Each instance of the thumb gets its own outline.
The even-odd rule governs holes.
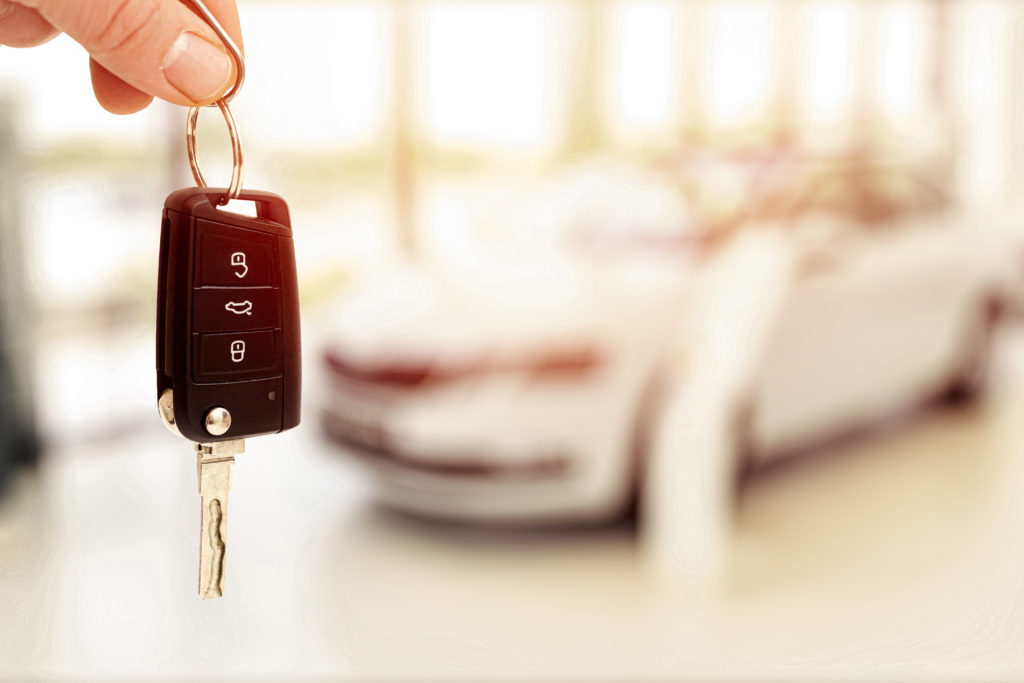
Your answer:
[[[238,74],[234,60],[214,31],[205,21],[178,0],[13,0],[19,4],[36,9],[44,18],[85,47],[95,61],[130,85],[143,92],[180,105],[209,104],[230,90]],[[240,38],[237,9],[233,0],[208,0],[208,4],[235,40]]]

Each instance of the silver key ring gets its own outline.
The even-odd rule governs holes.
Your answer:
[[[225,205],[231,200],[236,199],[241,195],[244,159],[240,137],[235,120],[228,104],[237,94],[244,82],[245,74],[245,62],[240,49],[202,0],[188,0],[213,29],[227,47],[236,63],[237,71],[237,78],[231,90],[214,104],[221,110],[227,124],[232,144],[233,162],[231,183],[226,194],[218,201],[218,205]],[[199,165],[197,151],[196,131],[201,107],[194,106],[189,109],[186,130],[186,145],[188,157],[193,176],[198,186],[204,188],[208,187]]]
[[[236,199],[240,196],[242,187],[242,175],[244,160],[240,138],[234,117],[226,101],[220,99],[216,104],[222,112],[228,127],[232,145],[233,163],[231,183],[225,195],[218,201],[218,205],[225,205],[231,200]],[[192,107],[189,111],[186,130],[186,146],[191,169],[195,180],[198,186],[204,188],[208,187],[200,168],[197,155],[196,131],[200,107]]]

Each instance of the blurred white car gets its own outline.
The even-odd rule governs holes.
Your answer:
[[[971,398],[986,384],[993,333],[1000,318],[1020,295],[1020,266],[1011,242],[995,227],[1006,219],[964,211],[924,175],[893,166],[857,165],[819,169],[800,180],[800,191],[766,199],[752,221],[780,220],[795,249],[792,280],[774,319],[747,395],[745,435],[754,460],[763,462],[879,420],[899,410],[934,397]]]
[[[555,523],[603,520],[623,512],[636,493],[646,438],[665,420],[683,420],[658,399],[692,383],[731,430],[729,453],[659,453],[661,466],[675,458],[740,458],[759,465],[942,395],[969,397],[984,384],[992,331],[1007,301],[1018,293],[1018,263],[998,232],[986,229],[986,219],[963,212],[925,178],[904,168],[855,165],[803,169],[780,180],[744,217],[742,229],[701,259],[688,258],[679,250],[638,255],[621,245],[618,260],[556,259],[542,267],[531,261],[487,262],[471,276],[445,277],[418,272],[382,277],[348,300],[324,359],[331,387],[324,403],[324,428],[371,468],[384,504],[425,516],[473,521]],[[673,208],[667,222],[684,230],[693,222]],[[608,203],[608,196],[589,197],[577,192],[576,204]],[[660,438],[657,447],[686,451],[687,446]]]

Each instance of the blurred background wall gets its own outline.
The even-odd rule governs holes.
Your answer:
[[[1023,188],[1024,5],[988,0],[480,0],[240,1],[250,77],[235,108],[248,153],[246,185],[283,193],[293,208],[307,329],[330,314],[330,303],[352,278],[399,253],[429,260],[456,251],[466,235],[468,206],[490,188],[515,186],[578,159],[611,154],[648,158],[700,146],[728,150],[794,150],[827,157],[864,149],[931,154],[966,203],[989,205],[1012,201]],[[167,191],[190,183],[183,147],[184,110],[158,103],[143,113],[122,119],[105,113],[92,99],[83,50],[63,36],[40,49],[0,51],[0,178],[3,273],[4,384],[24,398],[33,386],[36,417],[19,408],[19,422],[32,421],[47,442],[116,438],[127,431],[152,428],[152,342],[158,214]],[[226,136],[215,114],[205,114],[200,141],[208,177],[227,178]],[[32,366],[21,360],[27,347],[35,350]],[[13,378],[33,367],[32,382]]]

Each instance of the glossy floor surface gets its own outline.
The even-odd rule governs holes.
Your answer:
[[[493,680],[1024,680],[1024,339],[1004,339],[990,398],[966,409],[935,408],[873,436],[761,474],[745,484],[738,497],[731,563],[712,584],[698,587],[654,577],[646,568],[633,523],[583,530],[497,532],[425,523],[377,509],[359,473],[320,437],[313,423],[284,436],[251,440],[236,467],[231,497],[226,596],[204,603],[196,595],[198,501],[190,446],[159,430],[92,445],[67,445],[51,451],[39,472],[19,477],[0,503],[0,678],[108,680],[174,679]]]

